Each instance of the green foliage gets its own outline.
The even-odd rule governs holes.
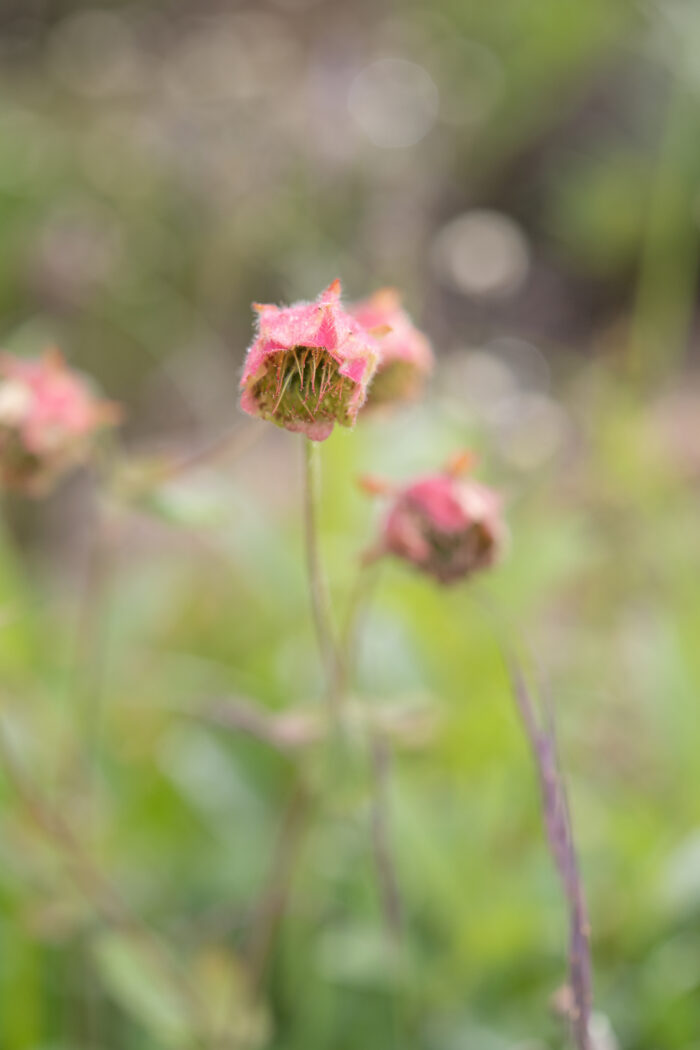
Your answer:
[[[502,632],[524,644],[553,699],[592,922],[597,1025],[610,1018],[621,1050],[694,1050],[700,1025],[700,655],[698,389],[678,368],[695,303],[698,191],[697,19],[690,4],[639,4],[618,0],[441,0],[428,4],[239,4],[217,17],[206,3],[66,3],[0,11],[0,311],[4,349],[31,354],[53,341],[127,405],[129,424],[107,492],[78,477],[40,505],[5,496],[0,549],[0,1043],[1,1050],[400,1050],[564,1050],[567,1032],[549,1006],[566,973],[566,914],[544,838],[533,769],[509,691],[498,640]],[[428,403],[367,420],[323,443],[322,549],[339,626],[353,597],[359,555],[373,543],[382,512],[355,484],[361,474],[400,480],[437,468],[457,447],[475,446],[480,478],[503,489],[512,547],[500,567],[471,586],[442,589],[393,562],[383,563],[362,625],[343,745],[324,731],[323,682],[310,619],[300,519],[301,440],[237,415],[237,369],[250,332],[250,302],[313,296],[340,273],[352,296],[396,283],[439,345],[440,367]],[[432,272],[437,226],[472,205],[519,219],[533,280],[509,300],[459,297]],[[423,142],[391,151],[365,141],[347,114],[344,62],[364,66],[390,52],[427,69],[440,93],[440,115]],[[391,745],[386,797],[405,928],[400,944],[386,931],[373,839],[376,799],[371,743],[378,735]],[[231,442],[182,464],[169,453],[239,424]],[[476,347],[508,396],[460,378]],[[506,373],[494,339],[519,337]],[[541,376],[531,385],[519,352],[536,354]]]
[[[169,946],[165,961],[142,934],[89,930],[103,911],[98,898],[75,908],[75,874],[60,845],[51,845],[7,787],[3,821],[6,967],[1,988],[20,1011],[14,1046],[32,1046],[26,1015],[46,1033],[84,1032],[78,996],[75,1021],[38,1004],[56,983],[44,971],[85,966],[81,941],[88,935],[99,966],[82,969],[105,1046],[130,1046],[132,1025],[156,1046],[206,1044],[222,1003],[231,1010],[226,1046],[346,1046],[359,1037],[442,1049],[476,1038],[508,1047],[528,1037],[563,1046],[546,1004],[565,973],[565,915],[542,833],[534,780],[483,596],[532,647],[554,694],[592,915],[599,1007],[613,1018],[622,1046],[686,1045],[699,1018],[692,1004],[693,954],[700,945],[694,868],[698,664],[692,626],[698,619],[689,567],[698,564],[691,525],[697,504],[647,414],[597,386],[573,397],[570,410],[586,421],[577,461],[551,465],[534,485],[529,474],[510,481],[524,493],[508,510],[513,550],[489,582],[443,591],[393,563],[382,574],[362,640],[352,764],[325,761],[323,745],[304,744],[300,759],[210,722],[210,699],[244,697],[262,713],[317,712],[320,686],[301,572],[294,464],[299,439],[263,433],[256,457],[274,456],[288,478],[283,511],[273,512],[268,486],[243,483],[244,460],[235,460],[228,474],[206,470],[227,517],[195,528],[206,544],[188,542],[192,526],[153,520],[157,554],[133,547],[136,518],[121,512],[121,560],[105,582],[108,630],[99,659],[105,663],[99,736],[90,746],[90,716],[78,702],[79,667],[56,689],[77,618],[50,607],[33,627],[28,661],[2,722],[24,766],[61,810],[138,916]],[[339,610],[347,598],[346,568],[371,534],[375,511],[356,494],[351,481],[368,467],[391,474],[395,447],[404,447],[407,472],[439,459],[446,434],[439,404],[419,423],[424,442],[413,453],[403,439],[418,421],[414,413],[333,436],[324,446],[324,545]],[[267,964],[263,995],[269,1021],[246,988],[253,909],[267,883],[293,768],[299,762],[320,790],[298,853],[271,870],[293,872],[291,898]],[[396,755],[391,785],[391,830],[407,920],[406,942],[399,950],[384,932],[371,845],[371,782],[362,726],[369,717],[387,719]],[[81,757],[97,746],[99,777],[91,782]],[[195,987],[195,1016],[178,982]],[[22,932],[33,913],[31,949]],[[181,486],[202,484],[195,471]]]

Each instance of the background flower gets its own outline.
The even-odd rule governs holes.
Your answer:
[[[87,378],[69,369],[60,353],[51,349],[38,359],[24,359],[5,354],[0,357],[0,478],[5,485],[31,492],[41,491],[63,473],[89,455],[92,438],[101,428],[117,422],[120,415],[116,405],[99,399],[95,394]]]
[[[383,525],[378,553],[389,553],[406,560],[443,583],[452,583],[470,576],[494,564],[502,553],[506,532],[501,515],[501,502],[497,493],[475,481],[445,473],[425,477],[401,487],[391,498],[391,504]]]
[[[421,393],[434,365],[434,356],[429,342],[425,335],[416,328],[401,304],[400,294],[394,289],[386,288],[378,291],[369,298],[351,306],[352,314],[366,330],[377,336],[379,349],[379,363],[368,396],[367,407],[375,406],[416,399]]]

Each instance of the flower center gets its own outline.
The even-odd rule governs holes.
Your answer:
[[[353,381],[339,374],[339,363],[323,348],[298,346],[290,350],[282,350],[268,356],[266,373],[255,384],[253,393],[263,417],[283,426],[291,422],[304,421],[334,420],[343,425],[349,425],[348,406],[353,389]]]

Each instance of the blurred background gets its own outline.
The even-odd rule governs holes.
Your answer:
[[[696,1050],[700,1045],[700,692],[698,274],[700,203],[700,7],[691,0],[394,0],[131,0],[0,0],[0,342],[5,350],[32,355],[53,343],[127,409],[118,481],[102,499],[88,470],[39,503],[5,496],[0,566],[2,765],[0,772],[0,1045],[3,1050],[157,1050],[170,1046],[274,1050],[553,1050],[569,1045],[555,998],[566,977],[566,915],[541,830],[535,777],[510,696],[489,609],[527,649],[554,702],[592,920],[596,999],[595,1050]],[[308,614],[299,525],[300,440],[240,416],[236,383],[252,324],[251,302],[312,298],[338,275],[349,299],[395,285],[439,356],[426,402],[334,435],[324,446],[323,546],[337,609],[348,602],[359,553],[371,543],[380,512],[354,484],[363,472],[398,480],[438,468],[457,447],[477,450],[479,477],[504,491],[512,540],[508,559],[483,583],[442,591],[398,565],[386,565],[364,625],[354,702],[362,719],[383,725],[393,756],[382,787],[407,928],[400,947],[384,931],[371,837],[377,796],[358,735],[358,765],[336,776],[315,743],[321,681]],[[180,465],[159,485],[152,465],[174,455]],[[322,786],[309,804],[299,774]]]

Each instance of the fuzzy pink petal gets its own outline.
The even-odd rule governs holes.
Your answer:
[[[419,373],[426,375],[432,370],[434,363],[434,356],[429,342],[423,333],[414,326],[409,316],[401,306],[399,294],[393,289],[382,289],[371,297],[354,305],[351,311],[356,320],[369,332],[387,329],[385,333],[378,339],[380,354],[379,371],[394,362],[402,362],[414,366]]]
[[[394,493],[390,509],[384,523],[380,548],[407,560],[445,584],[468,576],[493,564],[501,554],[507,537],[498,495],[490,489],[471,480],[462,480],[451,474],[440,474],[419,479]]]
[[[350,380],[354,387],[342,422],[352,424],[365,397],[378,359],[377,343],[340,304],[341,285],[335,280],[314,302],[303,302],[280,308],[257,304],[258,320],[256,336],[247,353],[240,384],[242,391],[241,406],[248,414],[259,415],[255,403],[255,386],[271,366],[267,364],[269,356],[302,348],[321,349],[337,361],[339,374]],[[288,429],[316,435],[313,440],[323,440],[331,432],[333,423],[319,413],[324,419],[300,418],[296,421],[285,418],[279,422]]]
[[[7,396],[4,418],[0,418],[4,438],[2,448],[8,451],[8,461],[0,462],[0,474],[7,483],[28,487],[40,478],[54,477],[87,453],[90,435],[103,427],[118,421],[118,408],[97,398],[86,379],[69,368],[58,351],[48,351],[43,357],[36,359],[20,359],[6,355],[0,358],[0,402],[3,389]],[[14,384],[19,384],[19,399],[17,392],[9,389]]]

